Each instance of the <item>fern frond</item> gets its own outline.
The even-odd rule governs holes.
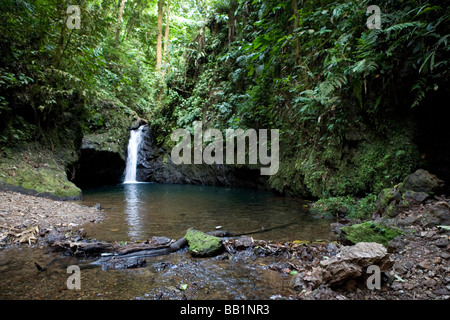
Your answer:
[[[365,59],[362,59],[354,64],[352,67],[350,67],[352,73],[361,74],[367,75],[376,70],[377,70],[378,66],[379,65],[375,62],[370,60]]]
[[[399,32],[405,29],[413,27],[424,27],[425,25],[426,24],[421,22],[415,21],[411,22],[409,22],[397,24],[390,27],[386,29],[385,30],[386,33],[395,32]]]

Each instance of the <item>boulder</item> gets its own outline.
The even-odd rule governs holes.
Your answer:
[[[344,285],[349,281],[359,279],[367,273],[367,267],[374,265],[378,266],[381,272],[388,271],[393,264],[389,257],[387,250],[383,245],[372,242],[360,242],[353,246],[347,246],[340,249],[336,255],[329,259],[321,261],[319,265],[308,272],[302,272],[296,276],[300,278],[294,281],[297,289],[314,289],[323,284],[334,287]]]
[[[244,236],[241,236],[237,239],[235,241],[235,248],[238,250],[244,250],[252,246],[254,242],[253,238],[248,236],[242,235]]]
[[[418,203],[420,203],[426,200],[429,196],[429,194],[424,192],[418,192],[411,190],[406,190],[402,195],[402,199],[408,201],[414,201]]]
[[[377,200],[377,209],[376,216],[386,215],[393,218],[414,206],[425,202],[430,196],[443,190],[444,182],[436,177],[436,176],[423,169],[420,169],[415,172],[407,176],[404,181],[392,188],[383,189],[379,194]]]
[[[417,192],[423,192],[428,194],[437,192],[441,191],[444,186],[444,182],[432,174],[427,171],[422,169],[419,169],[413,173],[409,175],[404,179],[403,183],[399,185],[399,191],[404,192],[410,190]]]
[[[185,237],[186,241],[187,240],[190,252],[194,256],[204,257],[213,256],[219,253],[222,249],[222,242],[220,238],[206,234],[200,231],[191,228],[187,230]]]
[[[133,119],[132,123],[129,128],[129,130],[135,130],[139,128],[140,126],[144,125],[148,125],[148,120],[140,118],[141,117],[135,116]]]
[[[394,187],[395,188],[387,188],[382,190],[379,194],[377,200],[377,207],[378,211],[383,212],[390,216],[391,217],[395,217],[398,213],[397,207],[398,203],[402,200],[402,196],[398,189]]]
[[[444,201],[439,201],[426,207],[420,216],[418,216],[420,223],[423,227],[433,227],[439,225],[450,225],[450,206],[448,202]]]

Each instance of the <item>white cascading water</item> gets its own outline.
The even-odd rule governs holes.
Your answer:
[[[141,144],[143,140],[143,135],[142,133],[144,126],[140,126],[138,129],[130,131],[130,139],[129,139],[127,152],[128,152],[125,172],[125,176],[124,183],[137,183],[136,178],[138,159],[138,155]]]

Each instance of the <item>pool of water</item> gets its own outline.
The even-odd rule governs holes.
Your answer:
[[[227,259],[200,259],[191,257],[186,249],[164,256],[146,258],[147,266],[136,269],[103,271],[100,267],[92,267],[88,264],[93,261],[47,252],[41,248],[23,246],[19,248],[11,248],[0,251],[0,300],[106,300],[217,300],[270,299],[281,296],[287,298],[296,293],[290,287],[291,276],[272,270],[271,266],[277,264],[279,259],[272,257],[247,258],[245,254]],[[80,266],[80,290],[68,288],[67,282],[72,273],[67,273],[67,267],[74,265]],[[33,262],[37,262],[46,270],[38,271]],[[180,288],[182,284],[186,286],[184,290]]]
[[[329,239],[330,235],[329,227],[330,221],[315,218],[308,210],[304,201],[277,196],[270,192],[209,186],[187,185],[169,185],[150,183],[138,183],[136,184],[123,184],[84,190],[82,199],[79,203],[85,205],[92,206],[100,203],[106,212],[107,218],[101,223],[86,227],[87,235],[100,240],[111,241],[141,241],[146,240],[153,236],[165,236],[176,239],[181,238],[190,227],[206,232],[219,229],[238,234],[263,230],[264,232],[254,233],[254,239],[283,241]]]
[[[97,260],[65,256],[60,253],[51,252],[41,244],[31,247],[24,245],[11,247],[0,251],[0,299],[106,299],[110,300],[137,299],[157,300],[162,299],[188,299],[192,300],[221,299],[235,300],[244,299],[271,299],[275,297],[288,298],[295,294],[290,285],[291,275],[275,271],[282,258],[246,256],[245,252],[223,258],[193,258],[186,249],[164,256],[146,258],[146,267],[126,270],[105,270],[90,263]],[[233,233],[244,233],[265,230],[251,235],[256,239],[281,241],[330,239],[329,225],[330,221],[314,218],[301,200],[279,197],[269,192],[241,189],[229,189],[220,187],[141,183],[118,185],[85,190],[81,204],[92,206],[100,203],[107,214],[103,222],[84,225],[88,237],[106,241],[132,241],[145,240],[153,236],[165,236],[176,239],[185,235],[187,229],[191,227],[204,231],[214,230],[218,227]],[[69,275],[66,268],[75,264],[81,268],[81,290],[71,290],[66,286]],[[36,262],[46,270],[40,271],[35,267]]]

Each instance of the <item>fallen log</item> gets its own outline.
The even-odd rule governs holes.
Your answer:
[[[56,251],[62,251],[71,255],[77,256],[90,257],[101,256],[99,255],[106,254],[124,255],[142,251],[149,251],[167,248],[171,246],[172,243],[178,242],[167,238],[166,243],[129,243],[123,244],[115,242],[114,243],[100,242],[96,242],[63,240],[51,242],[49,244],[51,248]]]
[[[169,245],[161,246],[157,246],[145,248],[143,245],[141,250],[133,249],[135,250],[129,249],[119,251],[112,253],[103,253],[100,255],[104,258],[113,256],[114,257],[128,258],[137,257],[149,257],[167,254],[173,252],[175,252],[181,249],[187,245],[186,239],[184,237],[176,241],[174,241]]]
[[[95,241],[74,241],[53,235],[53,240],[47,242],[52,250],[61,251],[69,255],[87,257],[101,257],[89,265],[100,265],[104,269],[123,269],[140,267],[145,265],[144,258],[164,255],[178,251],[187,246],[187,241],[184,237],[176,240],[165,237],[154,237],[147,243],[129,243],[123,244],[115,242],[111,243]],[[284,227],[285,225],[272,228],[257,230],[240,234],[234,234],[226,231],[218,230],[205,233],[207,234],[222,238],[229,237],[236,237],[247,234],[266,232],[275,228]]]
[[[187,241],[184,237],[176,241],[170,243],[170,245],[156,247],[144,249],[139,251],[126,251],[110,253],[105,253],[101,254],[101,258],[91,263],[93,265],[100,265],[103,270],[112,269],[123,269],[141,267],[145,265],[145,261],[144,258],[157,256],[164,255],[175,252],[181,249],[187,245]]]

